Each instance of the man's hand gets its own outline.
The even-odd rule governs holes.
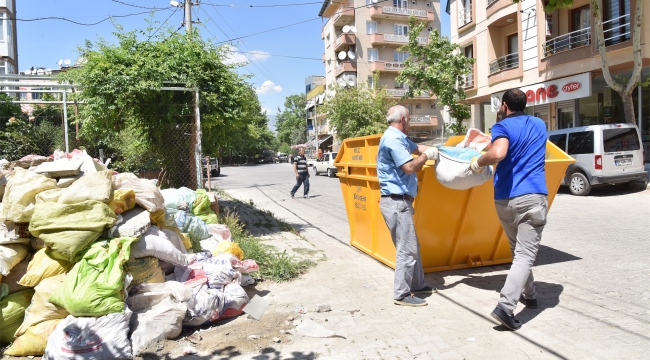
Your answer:
[[[426,156],[428,160],[438,160],[439,154],[438,149],[435,147],[429,147],[424,153]]]
[[[300,177],[299,176],[298,172],[297,174],[296,172],[296,178]]]
[[[479,156],[475,157],[474,157],[471,159],[469,168],[475,173],[481,173],[484,168],[484,167],[479,166],[478,163]]]

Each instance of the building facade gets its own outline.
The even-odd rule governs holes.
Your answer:
[[[510,0],[450,0],[452,41],[458,44],[465,55],[476,59],[472,75],[467,78],[464,85],[472,114],[468,125],[488,132],[497,120],[497,108],[504,90],[520,87],[528,96],[527,113],[544,119],[548,130],[588,125],[625,122],[621,97],[607,85],[603,76],[602,63],[596,43],[596,23],[588,0],[574,0],[572,7],[545,14],[541,1],[525,0],[515,4]],[[637,28],[633,23],[635,15],[635,0],[603,0],[603,30],[610,72],[615,77],[629,78],[633,70],[632,39],[634,31],[641,31],[642,82],[650,77],[650,22],[643,20]],[[650,155],[650,89],[638,86],[633,93],[635,113],[641,133],[647,162]],[[650,15],[650,3],[645,2],[643,12]]]
[[[307,124],[307,144],[310,145],[306,150],[309,155],[313,155],[308,151],[313,151],[315,155],[319,149],[322,152],[333,151],[337,151],[338,147],[334,142],[334,133],[330,127],[324,112],[319,112],[319,106],[323,104],[325,99],[325,77],[312,75],[306,78],[305,85],[307,104],[306,108]]]
[[[409,54],[398,49],[408,42],[409,17],[412,16],[426,23],[425,29],[420,35],[419,41],[423,44],[427,43],[430,32],[434,29],[440,30],[440,0],[325,0],[318,15],[329,18],[322,29],[321,36],[324,42],[325,51],[322,57],[325,67],[325,92],[329,92],[336,83],[340,86],[355,86],[365,81],[372,87],[385,87],[389,96],[408,108],[411,114],[411,128],[409,136],[416,141],[429,141],[442,137],[443,121],[441,112],[442,106],[437,106],[437,99],[425,93],[420,97],[404,100],[399,100],[407,91],[406,84],[397,83],[396,78]],[[372,80],[375,73],[379,75],[377,84]]]
[[[15,9],[15,0],[0,0],[0,74],[16,74],[18,67],[18,54]]]

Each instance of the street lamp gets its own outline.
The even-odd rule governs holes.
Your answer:
[[[170,0],[170,5],[174,7],[177,7],[181,5],[180,3],[174,0],[172,0],[171,2]]]

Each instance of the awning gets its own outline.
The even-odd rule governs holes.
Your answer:
[[[316,99],[311,99],[313,100],[309,100],[306,105],[305,110],[307,110],[312,107],[313,107],[315,103],[314,100]]]
[[[319,140],[319,146],[324,142],[332,137],[332,135],[326,135],[323,139]]]

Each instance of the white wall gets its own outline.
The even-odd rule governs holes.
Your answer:
[[[522,24],[522,35],[521,33],[522,40],[523,72],[537,68],[538,60],[538,54],[537,43],[538,39],[537,32],[536,0],[523,0],[521,8],[524,12],[521,14]]]

